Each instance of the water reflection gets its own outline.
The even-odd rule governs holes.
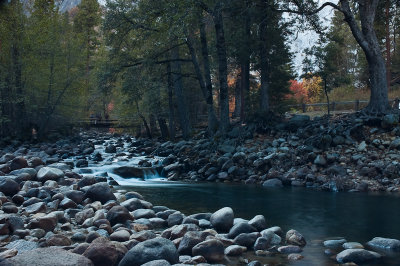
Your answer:
[[[334,237],[344,237],[349,241],[356,241],[364,244],[376,236],[395,238],[400,239],[400,212],[396,211],[399,205],[399,195],[389,194],[333,193],[322,192],[299,188],[269,189],[256,186],[249,186],[218,184],[192,184],[153,182],[149,182],[144,186],[130,186],[125,188],[139,192],[148,200],[156,205],[164,205],[181,211],[187,215],[198,212],[212,212],[224,206],[229,206],[233,208],[236,217],[250,219],[258,214],[263,214],[271,226],[278,225],[287,230],[293,228],[305,235],[309,243],[304,251],[305,260],[297,265],[336,265],[323,254],[322,240]],[[385,259],[374,265],[400,265],[400,261],[397,255],[395,259]]]

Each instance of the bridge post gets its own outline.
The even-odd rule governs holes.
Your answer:
[[[336,103],[334,102],[332,102],[332,111],[335,111]]]
[[[304,102],[302,105],[302,112],[305,113],[306,111],[306,105]]]
[[[356,112],[359,111],[359,107],[360,101],[357,99],[355,102],[355,110]]]

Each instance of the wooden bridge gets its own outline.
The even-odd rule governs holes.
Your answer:
[[[87,127],[104,128],[111,128],[120,127],[118,119],[94,119],[82,119],[84,120],[80,120],[77,122],[77,126],[82,127],[89,128]]]

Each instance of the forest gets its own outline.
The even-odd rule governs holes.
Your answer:
[[[400,51],[400,0],[15,0],[0,0],[0,266],[124,266],[221,265],[273,266],[284,265],[351,265],[387,266],[400,265]]]
[[[340,6],[326,1],[319,9],[317,1],[252,1],[246,0],[224,1],[110,1],[100,4],[95,0],[83,0],[67,8],[63,1],[41,0],[29,1],[3,1],[0,13],[0,48],[1,136],[30,137],[30,129],[35,128],[41,137],[53,130],[68,132],[71,126],[90,117],[118,120],[118,123],[131,126],[139,134],[174,139],[177,132],[185,138],[191,137],[196,127],[206,127],[212,136],[216,131],[227,132],[230,126],[230,120],[251,121],[290,111],[295,104],[324,102],[330,94],[336,101],[345,100],[371,100],[366,110],[375,113],[384,113],[391,109],[388,99],[399,97],[400,71],[400,53],[398,46],[400,37],[399,2],[391,0],[362,3],[358,1],[340,1]],[[315,31],[317,35],[311,46],[304,48],[302,66],[294,66],[291,44],[303,31]],[[318,12],[324,8],[331,8],[329,23],[323,23]]]

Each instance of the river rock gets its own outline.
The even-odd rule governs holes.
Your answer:
[[[85,193],[81,191],[77,190],[70,190],[65,193],[65,196],[73,201],[77,204],[81,204],[83,201],[85,197]]]
[[[118,223],[124,223],[128,220],[133,220],[133,218],[132,216],[126,208],[122,206],[114,206],[108,211],[106,217],[108,221],[109,221],[111,225],[114,225]]]
[[[177,211],[169,215],[167,221],[169,227],[173,227],[172,226],[181,224],[184,218],[184,216],[181,212]]]
[[[267,228],[267,223],[265,217],[262,215],[257,215],[249,221],[248,224],[252,226],[258,230],[259,231],[261,231]]]
[[[7,196],[12,196],[16,194],[20,191],[20,187],[18,183],[12,179],[10,178],[8,178],[0,177],[0,192],[4,193]]]
[[[116,146],[115,146],[111,144],[110,143],[107,147],[106,145],[105,152],[106,153],[116,153]]]
[[[84,252],[83,255],[84,256],[91,260],[95,266],[104,266],[115,265],[117,264],[119,255],[117,250],[115,246],[109,241],[103,238],[99,238],[95,240],[94,240]]]
[[[302,247],[306,245],[306,241],[304,237],[297,231],[293,229],[290,229],[286,234],[286,242],[289,244],[296,245]]]
[[[31,220],[27,227],[30,229],[40,228],[41,229],[45,230],[46,232],[51,231],[53,231],[57,224],[57,217],[56,217],[52,215],[47,215],[42,217],[36,218]]]
[[[130,237],[130,233],[126,230],[120,230],[116,231],[110,235],[110,240],[115,241],[121,242],[128,241]]]
[[[308,123],[310,120],[310,116],[306,115],[295,115],[288,121],[286,126],[288,130],[294,131]]]
[[[366,261],[376,260],[381,258],[381,255],[377,253],[372,251],[368,251],[364,249],[347,249],[337,254],[336,258],[337,262],[341,263],[345,263],[350,262],[357,263],[368,262]]]
[[[72,244],[71,240],[67,237],[63,235],[59,234],[55,234],[46,239],[46,244],[49,246],[68,246]]]
[[[355,242],[347,242],[342,245],[343,249],[363,249],[364,247],[361,243]]]
[[[382,128],[386,129],[390,129],[395,126],[399,123],[399,115],[395,114],[388,114],[384,116],[381,123]]]
[[[224,247],[222,242],[218,240],[214,239],[210,239],[202,242],[198,244],[193,247],[192,252],[193,256],[203,256],[207,261],[211,263],[218,262],[222,261],[224,257]]]
[[[372,247],[378,249],[389,250],[396,251],[400,251],[400,240],[394,239],[384,238],[380,237],[376,237],[367,243],[367,244]]]
[[[60,207],[64,209],[77,208],[77,204],[72,200],[68,198],[64,198],[59,204],[59,208]]]
[[[277,178],[271,178],[273,179],[266,180],[263,184],[264,187],[283,187],[283,184],[281,180]]]
[[[317,156],[314,161],[314,164],[321,166],[325,166],[327,163],[327,162],[324,156],[320,155],[317,155]]]
[[[27,168],[28,167],[28,163],[27,160],[23,157],[16,157],[11,161],[10,165],[10,169],[11,171],[23,168]]]
[[[110,200],[116,200],[116,198],[108,184],[104,182],[100,183],[98,183],[90,186],[85,195],[93,201],[99,201],[103,204]]]
[[[232,209],[229,207],[225,207],[215,212],[211,215],[210,221],[212,225],[216,230],[224,232],[228,232],[233,225],[234,218],[234,214]]]
[[[242,233],[237,236],[234,238],[234,242],[235,244],[248,247],[248,248],[253,247],[256,241],[259,236],[259,234],[258,232],[254,232],[252,233]]]
[[[333,249],[341,247],[343,244],[347,242],[347,240],[345,239],[339,239],[335,240],[327,240],[323,242],[323,245],[328,248],[333,248]]]
[[[247,251],[247,248],[243,246],[237,245],[232,245],[225,248],[224,253],[225,255],[230,256],[240,256],[242,254]]]
[[[83,224],[86,219],[93,217],[95,213],[94,212],[92,208],[88,208],[76,213],[75,216],[75,221],[79,224]]]
[[[171,265],[168,261],[161,259],[163,260],[154,260],[146,263],[141,266],[167,266]]]
[[[293,253],[294,254],[289,254],[288,257],[287,257],[289,261],[296,261],[300,260],[304,258],[301,254]]]
[[[139,266],[145,263],[155,260],[164,259],[173,264],[178,263],[179,259],[179,255],[173,242],[164,238],[158,237],[140,243],[135,246],[129,250],[120,262],[119,266]]]
[[[30,178],[28,179],[31,179],[35,177],[37,173],[37,171],[33,168],[23,168],[21,169],[15,170],[10,172],[9,174],[11,175],[18,176],[22,174],[28,174]]]
[[[240,222],[236,224],[235,224],[230,230],[228,234],[228,238],[232,239],[242,233],[249,233],[257,231],[257,229],[246,222]]]
[[[92,261],[81,255],[77,254],[64,250],[60,248],[52,247],[47,248],[41,248],[28,251],[21,253],[14,257],[10,259],[4,261],[5,265],[24,266],[28,265],[33,266],[52,266],[56,265],[63,266],[77,266],[75,265],[84,266],[93,266]]]
[[[135,198],[132,198],[122,202],[121,205],[128,209],[130,211],[134,211],[138,209],[143,209],[147,207],[142,203],[143,202],[139,199]]]
[[[113,173],[125,178],[130,178],[134,177],[139,178],[144,178],[146,175],[151,174],[155,174],[156,172],[154,168],[148,167],[128,166],[123,166],[112,169]]]
[[[43,167],[38,171],[37,175],[37,179],[42,182],[44,182],[48,180],[56,180],[63,177],[64,176],[64,172],[61,170],[56,168],[48,167]]]
[[[285,254],[296,253],[301,253],[302,251],[302,250],[299,246],[289,245],[287,246],[282,246],[278,248],[278,252]]]
[[[207,234],[208,233],[196,231],[188,231],[183,237],[179,244],[178,250],[179,254],[184,255],[192,255],[192,248],[199,243],[205,241]]]
[[[75,165],[77,168],[81,168],[88,167],[88,161],[85,159],[80,159],[76,161]]]
[[[32,250],[38,248],[38,244],[37,242],[22,240],[21,238],[20,240],[16,240],[9,243],[5,246],[5,248],[10,249],[14,249],[18,251],[20,253],[26,251]]]
[[[33,204],[26,207],[25,210],[26,213],[31,214],[42,212],[45,213],[47,209],[46,204],[43,202],[39,202],[34,204]]]

